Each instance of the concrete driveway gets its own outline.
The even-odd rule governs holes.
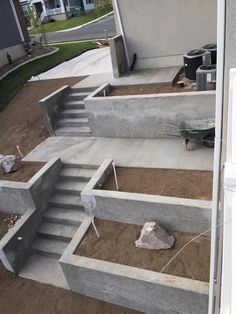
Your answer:
[[[107,34],[110,38],[116,35],[115,23],[114,18],[114,14],[103,19],[91,24],[87,25],[84,26],[78,29],[74,29],[69,31],[61,31],[49,33],[46,33],[46,35],[48,43],[56,42],[71,41],[75,41],[87,39],[104,38]],[[40,36],[36,35],[35,38],[39,37]]]
[[[95,49],[86,52],[81,55],[70,60],[62,63],[55,67],[41,74],[36,77],[31,78],[31,81],[39,80],[52,79],[70,77],[84,76],[105,73],[110,73],[112,76],[112,67],[110,53],[110,47]]]

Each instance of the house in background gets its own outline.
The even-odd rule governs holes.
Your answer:
[[[8,63],[7,53],[11,56],[12,60],[14,60],[25,55],[24,43],[29,41],[29,35],[25,24],[24,15],[22,9],[18,0],[1,0],[0,3],[0,67]]]
[[[80,14],[80,12],[87,12],[92,10],[95,8],[94,4],[94,0],[28,0],[28,5],[30,6],[34,6],[36,11],[36,14],[41,17],[41,21],[48,21],[51,19],[58,21],[63,20],[65,20],[70,17],[74,15],[75,16]],[[25,6],[25,1],[23,1],[23,2]]]

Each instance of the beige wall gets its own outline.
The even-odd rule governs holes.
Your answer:
[[[8,60],[6,56],[7,52],[8,53],[11,55],[13,62],[16,59],[21,57],[25,55],[25,50],[22,44],[20,44],[18,45],[2,49],[0,49],[0,67],[6,64],[8,64]]]
[[[130,58],[132,59],[133,53],[137,53],[138,57],[136,68],[150,68],[182,64],[182,55],[192,49],[199,48],[207,43],[216,43],[217,4],[216,0],[136,0],[117,0],[119,6]],[[119,26],[116,19],[117,30],[120,34]]]

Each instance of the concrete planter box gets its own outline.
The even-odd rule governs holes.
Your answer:
[[[102,219],[112,220],[120,222],[138,224],[143,224],[148,221],[157,221],[165,228],[185,232],[202,233],[211,227],[211,202],[207,201],[169,197],[163,196],[134,193],[130,193],[114,191],[99,190],[99,187],[101,187],[113,170],[112,169],[112,160],[106,160],[97,171],[91,180],[81,194],[82,201],[86,211],[90,215]]]
[[[31,245],[35,237],[36,231],[41,221],[42,215],[47,205],[48,198],[52,191],[59,172],[62,166],[60,158],[53,158],[44,166],[26,183],[20,182],[0,181],[0,207],[1,211],[9,213],[18,213],[23,215],[9,231],[0,241],[0,258],[7,269],[13,272],[18,273],[30,255]]]
[[[112,303],[148,313],[160,313],[164,314],[177,313],[182,314],[187,313],[206,314],[208,306],[208,283],[183,278],[142,269],[80,256],[73,254],[79,244],[82,240],[90,225],[90,221],[88,217],[83,223],[73,238],[60,260],[60,264],[68,282],[71,290],[83,294]]]
[[[93,92],[85,99],[85,107],[88,114],[89,124],[93,136],[102,137],[134,137],[147,138],[164,137],[167,135],[178,135],[177,126],[181,120],[205,119],[215,117],[215,91],[170,93],[162,94],[139,95],[121,96],[111,96],[103,97],[103,90],[108,96],[111,86],[106,84]]]

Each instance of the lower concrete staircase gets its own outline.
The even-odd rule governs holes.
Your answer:
[[[80,194],[83,189],[95,172],[97,167],[84,165],[63,164],[63,167],[59,174],[58,180],[54,188],[54,192],[48,201],[48,206],[42,217],[42,222],[37,231],[37,234],[32,246],[32,253],[28,261],[22,270],[19,275],[25,278],[31,279],[50,284],[65,288],[69,288],[59,264],[59,260],[75,233],[86,216],[81,200]]]
[[[55,132],[56,136],[68,136],[87,137],[91,136],[91,131],[89,127],[87,113],[85,109],[84,100],[95,88],[78,88],[72,87],[70,92],[64,104],[59,116],[58,120],[56,124],[56,128]]]

